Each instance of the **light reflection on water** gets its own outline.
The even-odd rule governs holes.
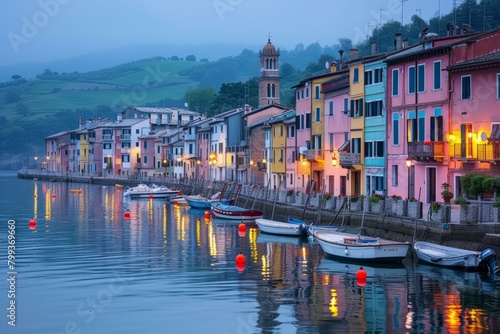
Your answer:
[[[17,180],[14,175],[0,172],[0,184],[13,190],[0,195],[0,216],[5,223],[9,219],[16,219],[17,313],[16,333],[47,333],[74,332],[79,329],[83,333],[223,333],[298,332],[317,333],[366,332],[370,333],[433,332],[451,333],[456,332],[493,333],[500,323],[499,281],[481,277],[478,273],[467,273],[415,264],[408,258],[400,265],[377,267],[365,265],[368,276],[366,286],[360,288],[355,276],[359,264],[342,263],[325,257],[318,246],[302,239],[261,234],[255,225],[249,224],[243,237],[238,234],[238,223],[205,218],[205,211],[172,206],[163,200],[132,200],[123,198],[122,190],[107,186]],[[240,274],[235,265],[235,256],[241,252],[247,257],[245,268]],[[26,222],[33,217],[37,219],[37,228],[31,232]],[[6,274],[6,247],[2,247],[0,257]],[[6,229],[3,223],[0,229],[1,244],[5,245]],[[4,318],[0,325],[1,333],[11,331]],[[0,297],[3,306],[9,303],[5,292]],[[130,210],[131,219],[124,219],[124,210]],[[74,195],[70,190],[80,188],[83,193]],[[0,291],[6,291],[6,282],[2,279]]]

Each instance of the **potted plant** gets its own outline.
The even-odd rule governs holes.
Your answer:
[[[449,189],[452,187],[447,183],[446,182],[441,185],[443,190],[441,193],[441,195],[445,203],[450,203],[450,201],[454,196],[453,194]]]

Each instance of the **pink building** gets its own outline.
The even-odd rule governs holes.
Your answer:
[[[451,121],[446,129],[446,139],[449,143],[450,169],[450,178],[448,182],[452,187],[455,197],[459,194],[459,177],[465,173],[475,171],[500,177],[500,114],[500,30],[493,31],[472,36],[451,50],[451,62],[447,68],[450,81],[451,113]]]
[[[310,181],[310,167],[305,156],[307,150],[311,149],[311,108],[312,104],[311,99],[311,91],[312,79],[305,79],[297,85],[293,87],[295,89],[296,105],[296,125],[295,129],[297,146],[297,150],[299,154],[299,159],[294,162],[296,169],[295,182],[294,182],[299,189],[305,190]]]
[[[388,194],[411,198],[416,198],[425,203],[443,200],[440,195],[441,184],[448,182],[448,167],[450,161],[445,140],[446,130],[449,126],[449,88],[448,73],[444,70],[450,65],[450,53],[456,42],[469,37],[465,35],[447,37],[431,37],[414,46],[407,47],[387,56],[386,61],[388,66],[387,91],[386,99],[387,103],[387,160]]]

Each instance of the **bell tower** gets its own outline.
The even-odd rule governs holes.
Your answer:
[[[271,42],[269,38],[267,43],[260,52],[260,65],[259,88],[259,107],[260,107],[272,104],[280,104],[280,91],[279,60],[280,53]]]

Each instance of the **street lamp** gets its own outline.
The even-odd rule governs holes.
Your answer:
[[[337,160],[335,154],[336,153],[332,153],[332,158],[331,163],[333,167],[336,167],[337,165]]]
[[[412,198],[414,193],[414,188],[413,190],[414,183],[413,181],[414,177],[413,170],[414,172],[413,165],[413,161],[411,158],[407,158],[406,161],[406,165],[408,169],[408,198]]]

